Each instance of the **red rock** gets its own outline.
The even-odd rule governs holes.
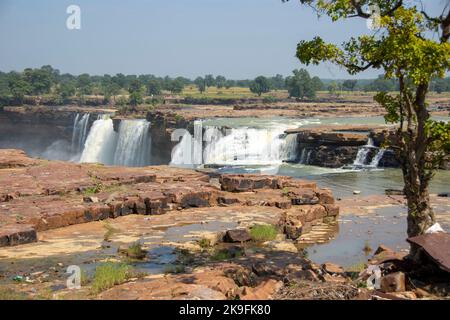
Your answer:
[[[33,159],[29,158],[24,151],[15,149],[0,149],[0,169],[8,168],[27,167],[37,165],[40,161]]]
[[[29,243],[37,241],[37,235],[34,226],[25,224],[16,224],[14,225],[0,226],[0,247],[5,246],[12,246]]]
[[[299,188],[295,188],[289,187],[291,188],[284,188],[283,191],[287,197],[291,199],[293,205],[302,205],[306,204],[310,205],[312,204],[316,204],[320,201],[316,194],[312,189]]]
[[[245,287],[240,297],[241,300],[268,300],[276,293],[282,288],[283,284],[281,281],[277,281],[273,279],[270,279],[265,281],[256,287],[254,288]]]
[[[239,192],[252,191],[258,189],[262,189],[266,188],[273,189],[279,189],[283,187],[283,182],[290,179],[289,177],[277,176],[250,175],[237,175],[225,174],[220,176],[219,182],[223,191],[235,192]]]
[[[381,278],[380,287],[381,291],[386,292],[401,292],[406,291],[405,278],[405,274],[402,272],[397,272],[395,273],[387,274]]]
[[[250,241],[251,240],[251,236],[247,229],[235,229],[234,230],[230,230],[226,231],[224,239],[225,242],[233,243]]]
[[[339,215],[339,206],[331,204],[326,204],[324,205],[323,205],[326,211],[326,216],[329,217],[335,217]]]
[[[344,269],[340,266],[336,264],[328,262],[327,262],[322,265],[322,269],[328,273],[333,274],[339,274],[344,273]]]
[[[316,192],[319,199],[319,203],[322,204],[334,204],[335,202],[335,200],[332,194],[332,191],[328,189],[317,189]]]
[[[374,255],[377,255],[383,253],[394,253],[394,249],[393,251],[391,248],[384,246],[386,245],[380,244],[382,245],[378,245],[380,246],[375,250]]]

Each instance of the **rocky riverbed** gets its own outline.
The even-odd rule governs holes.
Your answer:
[[[220,174],[209,171],[203,172],[164,166],[137,168],[110,167],[93,164],[80,164],[32,159],[19,150],[1,150],[0,155],[0,213],[1,217],[0,238],[3,246],[0,250],[0,294],[3,298],[66,299],[283,299],[365,299],[375,296],[358,285],[366,280],[358,278],[360,267],[335,263],[317,258],[323,249],[337,241],[345,247],[345,238],[355,240],[343,223],[373,216],[381,208],[399,208],[404,206],[402,196],[348,197],[336,201],[329,190],[318,188],[314,182],[279,176]],[[130,274],[115,285],[98,289],[97,270],[106,264],[126,265]],[[447,289],[419,284],[422,292],[406,287],[389,298],[436,297]],[[67,267],[77,265],[83,272],[81,290],[67,289]],[[439,218],[447,227],[450,203],[447,198],[432,196]],[[387,219],[405,219],[401,216]],[[139,255],[132,248],[139,248]]]

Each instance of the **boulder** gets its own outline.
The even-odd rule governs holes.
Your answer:
[[[272,279],[268,279],[256,287],[255,288],[245,287],[243,288],[242,292],[239,296],[241,300],[268,300],[283,287],[283,282]]]
[[[329,262],[327,262],[323,264],[322,267],[323,270],[330,274],[340,274],[344,273],[344,269],[340,266],[336,264]]]
[[[278,189],[282,188],[285,180],[289,180],[291,178],[280,176],[274,176],[252,175],[239,175],[225,174],[220,176],[219,180],[221,187],[222,191],[237,192],[241,192],[252,191],[258,189]]]
[[[230,230],[226,231],[224,239],[224,241],[229,243],[244,242],[249,241],[252,239],[250,233],[245,229],[233,229],[235,230]]]
[[[37,234],[34,226],[25,224],[17,224],[13,225],[9,225],[0,227],[0,247],[7,246],[12,246],[29,243],[36,242],[37,240]]]
[[[402,272],[398,272],[394,273],[388,274],[381,278],[380,287],[381,291],[386,292],[402,292],[406,291],[405,278],[406,278],[404,273]]]
[[[295,188],[289,187],[283,189],[283,194],[290,198],[292,202],[293,205],[299,205],[308,204],[310,205],[319,203],[319,199],[316,193],[311,189],[299,188]]]

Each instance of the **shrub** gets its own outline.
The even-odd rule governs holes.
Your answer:
[[[250,230],[250,234],[253,240],[258,241],[267,241],[274,240],[276,237],[278,232],[274,225],[254,225]]]
[[[126,254],[129,258],[134,259],[141,259],[145,258],[146,254],[146,251],[142,249],[142,244],[138,241],[136,241],[136,242],[130,245],[126,251]]]

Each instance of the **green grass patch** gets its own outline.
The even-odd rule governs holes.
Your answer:
[[[102,191],[103,189],[103,185],[100,183],[96,183],[95,185],[87,188],[83,191],[83,195],[86,196],[91,196],[96,194]]]
[[[278,233],[277,229],[272,225],[256,225],[252,227],[251,226],[250,233],[251,236],[254,241],[270,241],[275,239]]]
[[[26,300],[30,298],[24,293],[18,291],[8,287],[0,286],[0,300]]]
[[[104,236],[104,241],[109,242],[111,241],[111,237],[115,234],[119,232],[119,230],[111,226],[109,222],[107,220],[102,227],[106,230]]]
[[[229,260],[234,258],[238,258],[244,255],[244,253],[242,249],[238,248],[234,248],[232,249],[222,249],[214,251],[210,258],[213,261],[220,261]]]
[[[136,241],[136,242],[132,244],[127,248],[125,252],[128,258],[135,259],[140,260],[146,257],[146,250],[143,249],[141,244],[140,241]]]
[[[127,281],[132,275],[132,269],[129,265],[122,263],[107,262],[98,266],[95,271],[95,274],[92,281],[92,291],[97,294],[112,287],[123,283]]]
[[[201,248],[204,249],[211,247],[211,241],[209,239],[203,238],[199,240],[198,243]]]

